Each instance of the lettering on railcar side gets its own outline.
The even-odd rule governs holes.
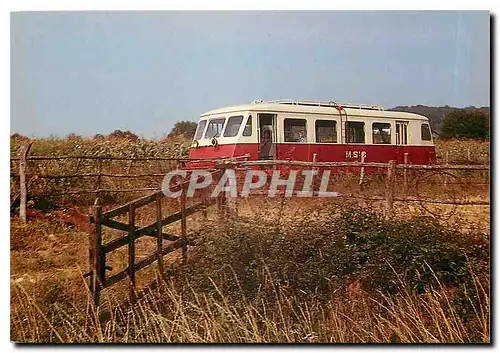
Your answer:
[[[345,153],[345,158],[348,159],[361,159],[362,155],[363,156],[366,158],[367,153],[366,151],[358,150],[353,150],[355,151],[350,150],[346,150]]]

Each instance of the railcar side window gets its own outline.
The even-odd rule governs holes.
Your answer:
[[[250,114],[247,121],[243,132],[243,136],[251,136],[252,134],[252,117]]]
[[[307,142],[307,132],[306,119],[302,119],[286,118],[284,121],[284,141],[287,142],[303,142],[303,143]]]
[[[219,137],[221,135],[223,127],[225,122],[225,118],[217,118],[219,119],[214,119],[210,120],[204,137],[207,138]]]
[[[337,143],[337,128],[336,121],[332,120],[315,120],[316,143]]]
[[[376,144],[391,144],[391,124],[389,123],[373,123],[372,126],[372,133],[373,143]]]
[[[365,143],[365,141],[364,122],[356,122],[348,121],[347,124],[347,139],[346,139],[348,143]]]
[[[424,141],[430,141],[432,140],[431,133],[430,129],[428,124],[424,123],[421,126],[421,139]]]
[[[228,119],[228,121],[223,136],[226,137],[233,137],[237,135],[243,119],[243,116],[233,116]]]
[[[207,120],[201,120],[198,125],[195,135],[195,140],[197,140],[201,139],[202,135],[206,125]]]

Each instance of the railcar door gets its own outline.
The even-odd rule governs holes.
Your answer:
[[[404,155],[408,150],[407,146],[408,144],[408,122],[406,121],[396,121],[396,136],[397,160],[400,164],[404,162]],[[410,161],[411,156],[408,156],[408,157]]]
[[[275,114],[262,113],[264,114],[258,114],[258,128],[259,150],[259,159],[276,159],[277,153],[277,121]]]

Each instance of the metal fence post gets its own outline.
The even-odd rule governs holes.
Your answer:
[[[386,203],[385,207],[386,213],[386,217],[391,218],[393,215],[394,192],[395,171],[396,161],[394,160],[390,160],[388,166],[386,184]]]

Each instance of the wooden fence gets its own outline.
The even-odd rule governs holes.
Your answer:
[[[123,193],[152,192],[161,190],[160,184],[162,179],[168,171],[179,168],[183,168],[187,162],[199,161],[199,159],[175,158],[149,157],[128,157],[106,156],[88,156],[84,155],[64,156],[28,156],[32,143],[28,143],[23,147],[19,156],[10,158],[11,167],[10,174],[11,179],[19,183],[19,191],[12,194],[10,202],[11,207],[17,202],[19,202],[19,216],[22,221],[26,222],[27,197],[29,189],[33,187],[39,180],[48,179],[56,180],[67,179],[74,179],[78,180],[91,178],[94,179],[93,188],[81,189],[76,190],[66,189],[56,193],[50,193],[49,197],[57,197],[67,195],[71,195],[94,194],[97,199],[105,193]],[[33,171],[28,168],[28,163],[38,163],[46,161],[73,161],[77,163],[74,172],[68,173],[50,173]],[[103,178],[119,179],[123,180],[151,178],[158,182],[153,185],[145,187],[129,187],[120,189],[103,187]],[[161,171],[155,173],[151,172],[130,174],[133,163],[142,162],[168,163]],[[119,172],[105,172],[103,166],[115,161],[128,162],[126,169]],[[95,162],[95,171],[84,173],[79,171],[79,167],[86,160]],[[202,159],[205,161],[213,162],[226,160],[231,158],[217,158],[213,159]],[[17,162],[17,170],[12,165]],[[246,155],[235,158],[246,158]]]
[[[187,217],[199,211],[205,211],[208,206],[218,205],[219,214],[230,210],[231,198],[226,197],[224,192],[217,196],[209,196],[212,190],[205,191],[197,201],[188,206],[186,200],[186,191],[191,177],[187,176],[184,180],[171,188],[172,192],[182,190],[178,200],[180,206],[179,211],[162,217],[161,200],[165,197],[161,190],[103,213],[101,206],[93,206],[91,220],[94,229],[89,235],[89,256],[90,270],[86,276],[90,277],[90,286],[94,301],[98,305],[101,291],[128,277],[130,288],[130,296],[133,301],[135,297],[136,272],[156,262],[160,273],[164,273],[163,256],[178,249],[182,249],[182,259],[187,262]],[[241,170],[257,167],[271,168],[279,166],[289,166],[313,168],[353,167],[362,168],[376,168],[384,170],[385,180],[385,195],[365,198],[383,202],[384,206],[384,214],[389,218],[394,216],[394,205],[396,201],[411,202],[430,202],[446,204],[448,203],[464,205],[489,205],[489,200],[467,201],[428,199],[424,200],[408,197],[397,197],[395,191],[397,187],[397,171],[403,171],[403,177],[406,171],[416,170],[431,171],[461,170],[470,171],[489,171],[489,166],[419,165],[399,165],[392,161],[388,163],[342,162],[320,163],[293,161],[258,161],[224,160],[218,162],[216,168],[210,172],[214,180],[212,187],[218,183],[226,168]],[[110,277],[106,276],[106,271],[110,269],[106,264],[106,255],[124,246],[128,246],[128,266]],[[143,236],[156,237],[156,251],[137,262],[135,256],[135,241]],[[141,227],[136,226],[136,211],[140,208],[151,204],[155,205],[156,210],[155,214],[156,220],[147,226]],[[127,233],[106,243],[102,243],[102,231],[104,227],[122,231]],[[181,235],[174,235],[163,232],[163,227],[177,221],[181,221]],[[114,218],[128,214],[128,223],[118,221]],[[262,194],[257,191],[249,196]],[[344,195],[341,197],[353,197],[353,195]],[[317,190],[313,194],[318,195]]]
[[[382,201],[385,205],[384,213],[389,217],[393,216],[394,202],[450,205],[457,206],[461,205],[480,206],[489,205],[489,200],[470,200],[453,197],[441,198],[424,198],[418,194],[418,188],[425,188],[425,181],[419,185],[418,181],[433,173],[441,177],[443,186],[450,186],[447,184],[465,185],[465,183],[450,173],[457,172],[480,172],[484,174],[481,182],[475,182],[476,186],[489,187],[489,165],[426,165],[398,164],[392,160],[387,163],[361,162],[313,162],[282,160],[267,160],[263,161],[255,160],[253,161],[229,161],[224,163],[224,168],[248,168],[257,167],[264,168],[290,167],[294,169],[325,170],[329,169],[333,170],[338,169],[348,170],[355,175],[359,175],[358,183],[361,191],[356,193],[349,193],[338,196],[342,198],[359,199],[367,201]],[[371,195],[363,191],[366,175],[365,170],[371,170],[371,174],[385,175],[385,195]],[[413,188],[417,189],[415,195],[410,195],[408,192],[411,179],[410,173],[413,173],[414,184]],[[293,195],[298,195],[301,190],[294,190]],[[455,181],[448,181],[450,176]],[[316,190],[314,196],[320,195]]]
[[[149,177],[154,177],[156,181],[161,180],[167,171],[184,166],[187,161],[196,161],[183,158],[137,158],[102,156],[27,156],[31,145],[26,145],[20,157],[10,159],[19,162],[18,172],[11,172],[11,177],[19,181],[19,192],[14,194],[11,198],[11,207],[14,202],[19,201],[19,215],[22,220],[26,222],[26,207],[28,190],[38,179],[96,178],[95,188],[83,190],[66,190],[49,196],[93,194],[98,197],[104,193],[152,192],[160,190],[160,181],[154,185],[140,188],[110,189],[102,188],[102,178],[137,179]],[[443,173],[451,171],[478,171],[489,172],[489,165],[420,165],[362,162],[310,162],[282,160],[251,161],[245,160],[248,156],[242,156],[235,159],[230,158],[205,160],[214,162],[226,168],[232,167],[246,169],[255,167],[266,168],[286,167],[319,169],[324,168],[346,168],[350,169],[357,168],[359,175],[359,185],[363,185],[366,176],[365,169],[380,169],[383,174],[396,176],[396,171],[402,171],[402,183],[404,190],[408,189],[409,180],[408,173],[412,171],[431,171]],[[162,173],[149,173],[133,174],[121,172],[107,173],[103,172],[100,162],[98,166],[98,170],[93,173],[78,173],[64,174],[42,173],[31,174],[27,166],[27,162],[32,161],[61,160],[78,160],[77,165],[84,159],[100,161],[129,161],[127,172],[130,172],[130,167],[134,161],[165,161],[170,163],[170,167]],[[424,200],[416,198],[402,198],[395,195],[394,201],[449,203],[482,205],[488,203],[483,201],[439,200]],[[374,199],[385,199],[382,195],[370,198]],[[489,180],[484,180],[483,184],[487,185]],[[390,187],[385,191],[390,193]],[[368,195],[363,198],[370,199]],[[354,195],[351,197],[361,197]]]

